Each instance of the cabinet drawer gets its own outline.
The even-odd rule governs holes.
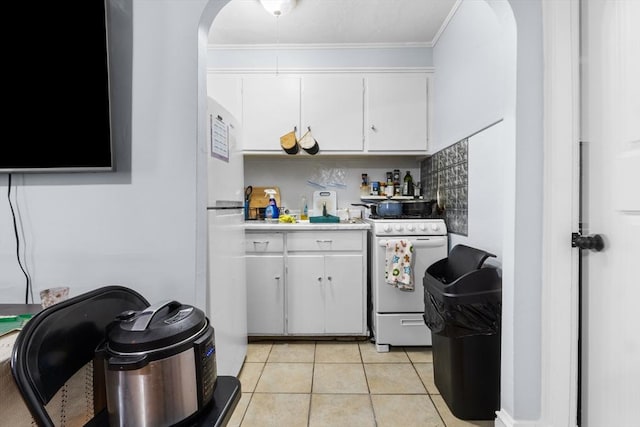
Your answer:
[[[287,247],[288,251],[359,251],[363,249],[363,244],[362,233],[358,231],[326,231],[321,232],[289,232],[287,238]]]
[[[392,314],[384,314],[376,313],[375,318],[377,343],[382,344],[387,344],[397,346],[416,346],[414,345],[424,346],[431,345],[431,333],[424,321],[422,314],[418,313]]]
[[[245,253],[282,253],[284,249],[283,236],[282,234],[265,233],[245,233]]]

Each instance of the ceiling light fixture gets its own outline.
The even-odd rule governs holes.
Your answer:
[[[286,14],[290,12],[294,8],[296,4],[296,0],[260,0],[260,2],[266,11],[272,15],[278,17]]]

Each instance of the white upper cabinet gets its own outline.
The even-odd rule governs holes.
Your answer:
[[[427,116],[428,112],[427,101],[428,79],[426,75],[396,74],[392,75],[372,76],[366,77],[366,101],[365,134],[366,138],[365,149],[370,152],[407,152],[426,153],[428,140]]]
[[[214,99],[234,116],[236,120],[241,121],[242,117],[242,80],[240,77],[222,76],[209,74],[207,77],[207,92],[208,96]]]
[[[363,152],[363,77],[356,75],[324,75],[322,76],[303,76],[302,81],[301,114],[302,128],[298,135],[303,135],[309,128],[320,148],[320,153],[330,151],[334,152],[345,151]]]
[[[297,128],[300,132],[300,78],[283,76],[259,76],[243,78],[242,101],[243,151],[270,152],[283,152],[280,146],[280,137]]]
[[[368,73],[335,71],[276,75],[256,74],[209,74],[208,79],[208,95],[215,99],[241,121],[243,132],[242,148],[245,153],[262,154],[285,154],[280,145],[280,137],[296,129],[296,135],[299,140],[309,128],[320,149],[319,154],[374,154],[425,155],[428,151],[428,98],[429,72],[394,72]]]

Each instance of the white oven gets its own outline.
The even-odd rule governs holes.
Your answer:
[[[424,322],[424,290],[422,280],[426,269],[435,262],[446,257],[448,253],[448,243],[446,225],[442,219],[370,219],[366,220],[372,225],[370,232],[370,284],[371,312],[370,321],[377,351],[382,352],[389,351],[389,346],[424,346],[431,345],[431,334]],[[413,245],[412,264],[414,291],[401,290],[385,282],[385,269],[386,243],[391,240],[407,240]]]

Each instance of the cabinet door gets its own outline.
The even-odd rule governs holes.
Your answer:
[[[247,285],[247,300],[248,334],[284,335],[284,296],[283,255],[246,255]]]
[[[242,79],[239,77],[221,76],[212,74],[207,74],[207,95],[215,100],[233,115],[236,120],[240,122],[242,117]]]
[[[326,283],[324,295],[325,299],[325,331],[330,334],[362,334],[365,328],[364,323],[364,315],[365,309],[364,302],[363,255],[358,254],[325,255],[325,267]]]
[[[288,263],[287,288],[287,332],[291,334],[320,334],[325,332],[324,303],[324,290],[325,286],[324,269],[324,257],[320,255],[289,255],[287,259]]]
[[[365,133],[367,137],[367,147],[369,151],[386,151],[393,152],[402,151],[427,152],[427,76],[395,75],[393,76],[373,76],[367,78],[367,119]]]
[[[297,127],[299,136],[300,126],[300,79],[296,77],[273,76],[275,77],[249,77],[243,79],[243,109],[242,120],[244,140],[242,148],[246,151],[282,151],[280,144],[280,137],[293,130]]]
[[[301,134],[310,129],[319,146],[321,151],[363,151],[363,80],[362,76],[347,75],[345,76],[304,76],[302,80],[301,121],[302,125]]]

